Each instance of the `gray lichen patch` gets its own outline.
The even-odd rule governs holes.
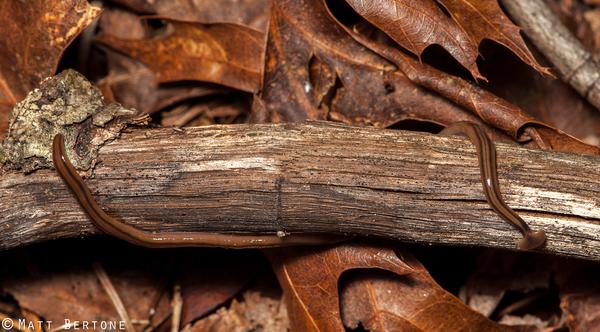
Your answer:
[[[0,162],[13,169],[18,169],[29,172],[52,165],[52,142],[55,135],[59,133],[64,134],[67,153],[74,165],[80,169],[88,169],[94,165],[99,147],[107,141],[116,138],[128,124],[146,124],[149,118],[133,109],[127,109],[118,104],[106,105],[99,90],[90,83],[84,76],[73,70],[66,70],[61,73],[42,82],[40,87],[30,92],[27,97],[13,107],[7,138],[2,143],[0,151]]]

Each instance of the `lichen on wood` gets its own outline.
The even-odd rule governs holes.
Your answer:
[[[27,173],[51,165],[51,154],[52,140],[57,133],[61,133],[65,136],[70,158],[79,169],[88,169],[93,166],[97,157],[99,146],[117,137],[123,128],[130,124],[141,124],[146,122],[147,118],[134,109],[129,109],[115,103],[105,104],[102,94],[82,75],[72,70],[66,70],[61,73],[42,82],[39,88],[30,92],[25,99],[15,105],[12,111],[8,135],[2,143],[0,153],[0,162],[10,169],[19,169]]]

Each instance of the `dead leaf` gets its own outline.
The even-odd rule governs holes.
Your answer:
[[[244,91],[253,92],[259,88],[261,72],[260,66],[263,52],[263,41],[264,35],[259,31],[243,26],[225,23],[219,24],[205,24],[193,23],[171,20],[164,20],[168,25],[154,37],[133,40],[123,39],[107,34],[103,34],[97,38],[99,42],[126,54],[148,66],[156,76],[156,83],[162,83],[188,80],[210,82],[220,84]]]
[[[153,71],[142,63],[126,55],[105,47],[103,48],[107,60],[108,74],[97,82],[107,100],[118,102],[128,107],[133,107],[146,113],[152,114],[175,104],[183,103],[188,100],[227,92],[228,88],[197,82],[178,82],[159,84]],[[103,13],[100,19],[99,27],[103,33],[115,36],[122,39],[143,39],[147,31],[143,18],[122,9],[108,8]]]
[[[346,0],[361,16],[386,33],[395,41],[404,48],[419,56],[429,45],[436,44],[444,48],[476,78],[481,78],[477,66],[478,46],[483,39],[493,40],[509,48],[525,62],[540,72],[549,74],[548,69],[539,65],[523,41],[519,33],[520,29],[507,18],[500,8],[496,0],[442,0],[438,1],[449,11],[451,17],[446,16],[434,0],[409,1],[405,0],[380,0],[370,1]]]
[[[94,255],[84,251],[75,254],[72,248],[65,247],[44,251],[34,249],[21,256],[33,259],[22,264],[15,264],[16,269],[9,275],[5,275],[1,281],[3,290],[13,296],[18,302],[20,306],[41,316],[46,321],[53,321],[53,328],[59,327],[67,319],[72,320],[120,321],[113,303],[99,282],[90,262]],[[161,276],[165,273],[162,269],[166,263],[149,266],[140,259],[144,249],[128,247],[126,255],[112,256],[110,262],[103,263],[109,276],[131,319],[148,320],[150,309],[159,310],[158,316],[168,314],[168,298],[156,296],[164,290],[160,282]],[[19,267],[27,267],[28,271],[18,270]],[[162,300],[158,304],[155,300]]]
[[[181,332],[249,332],[256,331],[283,332],[288,331],[289,324],[286,310],[279,297],[253,290],[249,290],[243,293],[243,301],[234,300],[229,308],[221,308],[215,313],[190,325],[186,326]]]
[[[252,27],[261,31],[265,31],[269,12],[269,0],[221,0],[217,1],[207,0],[111,0],[113,2],[130,9],[139,14],[151,14],[170,19],[200,23],[232,23]]]
[[[100,9],[91,5],[85,0],[67,0],[63,1],[33,0],[31,1],[5,1],[0,4],[0,24],[3,30],[0,39],[0,138],[4,137],[8,124],[8,116],[14,104],[24,98],[28,92],[38,86],[43,79],[54,74],[63,51],[100,13]]]
[[[484,39],[492,40],[506,47],[516,55],[524,62],[539,72],[548,76],[552,76],[549,69],[540,65],[526,45],[520,34],[520,28],[511,22],[511,21],[504,13],[496,0],[440,0],[440,2],[449,12],[453,19],[471,38],[475,42],[478,47]]]
[[[417,1],[401,0],[379,0],[369,1],[347,0],[357,13],[386,33],[401,46],[419,57],[427,47],[433,44],[440,45],[445,49],[476,78],[482,78],[477,68],[476,60],[478,55],[477,44],[457,24],[440,9],[434,0],[421,0]]]
[[[369,331],[403,331],[408,330],[433,332],[438,331],[503,331],[526,330],[525,328],[513,328],[495,323],[467,307],[459,300],[436,284],[423,267],[419,266],[418,271],[405,277],[399,277],[391,273],[376,270],[364,271],[355,271],[342,289],[341,303],[343,320],[345,325],[351,328],[357,328],[359,324]]]
[[[188,100],[214,95],[222,94],[230,90],[220,86],[204,84],[200,82],[178,82],[157,84],[154,73],[145,65],[131,58],[111,50],[106,50],[109,68],[109,74],[97,83],[102,92],[107,100],[119,102],[125,106],[135,108],[149,114],[157,112],[174,104],[182,103]]]
[[[153,6],[158,16],[181,20],[202,23],[232,23],[251,27],[262,31],[266,30],[269,14],[269,0],[221,0],[217,1],[209,0],[155,0]]]
[[[530,146],[544,149],[600,155],[600,147],[592,146],[585,143],[528,115],[516,106],[480,87],[472,84],[459,77],[453,76],[410,58],[397,49],[385,44],[368,38],[336,21],[355,40],[394,63],[406,76],[413,83],[424,88],[434,91],[475,114],[483,122],[501,130],[509,135],[515,140],[521,142],[529,142]],[[334,18],[332,14],[328,11],[329,15]]]
[[[184,257],[186,265],[182,270],[177,284],[181,285],[181,289],[183,300],[182,326],[199,319],[217,308],[240,293],[243,287],[256,277],[258,270],[257,265],[264,261],[263,257],[252,251],[227,252],[220,250],[205,249],[200,251],[194,251],[190,257]]]
[[[489,65],[482,69],[489,80],[487,87],[490,91],[516,105],[533,117],[549,125],[564,131],[591,145],[600,146],[600,113],[567,84],[559,80],[540,75],[509,54],[508,50],[492,45],[487,44],[482,50]],[[512,68],[508,72],[506,68]]]
[[[391,63],[358,43],[331,18],[321,0],[274,1],[268,36],[264,81],[260,98],[255,99],[251,122],[280,122],[299,121],[307,119],[333,120],[353,124],[386,127],[403,120],[412,119],[448,124],[459,120],[480,122],[476,117],[463,110],[452,102],[426,90],[415,84]]]
[[[342,297],[344,323],[351,328],[356,328],[360,322],[365,328],[375,328],[383,330],[432,331],[511,331],[511,327],[498,325],[470,309],[458,299],[438,286],[425,269],[414,257],[403,251],[398,254],[391,250],[381,246],[366,245],[358,243],[343,243],[336,246],[317,248],[303,248],[283,249],[267,252],[283,289],[292,331],[344,331],[340,315],[338,289],[338,279],[343,272],[353,269],[375,269],[386,270],[394,273],[381,278],[370,275],[352,283]]]

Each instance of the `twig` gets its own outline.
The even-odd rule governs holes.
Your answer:
[[[181,292],[181,288],[178,284],[174,286],[173,297],[171,303],[172,308],[171,325],[171,332],[178,332],[181,322],[181,317],[183,306],[183,301]]]
[[[459,137],[443,137],[420,133],[354,127],[317,122],[276,125],[240,125],[188,128],[182,133],[175,133],[169,128],[146,130],[132,130],[99,150],[99,162],[87,182],[98,202],[108,213],[135,227],[159,233],[164,231],[242,233],[250,234],[309,233],[347,234],[432,244],[479,246],[514,249],[521,234],[496,214],[487,203],[482,188],[475,149],[469,141]],[[549,237],[544,252],[600,260],[600,157],[526,149],[515,145],[497,144],[501,192],[508,205],[519,213],[532,228],[545,230]],[[0,248],[5,249],[50,239],[99,234],[66,186],[53,170],[42,170],[28,175],[10,171],[0,177]]]
[[[562,79],[573,87],[576,91],[593,105],[600,110],[600,65],[584,47],[579,40],[575,38],[559,19],[546,5],[542,0],[500,0],[512,18],[516,22],[522,27],[525,33],[537,47],[556,68]]]
[[[110,279],[101,264],[97,262],[93,262],[92,265],[95,273],[98,279],[111,300],[118,314],[120,319],[125,322],[125,327],[126,331],[131,332],[137,332],[118,293],[114,287]]]

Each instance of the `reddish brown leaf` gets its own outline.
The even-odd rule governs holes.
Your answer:
[[[516,139],[520,128],[529,121],[536,122],[517,107],[489,92],[458,77],[450,75],[425,64],[415,61],[396,49],[379,42],[371,40],[338,22],[350,36],[368,48],[393,62],[408,77],[410,81],[418,85],[434,91],[475,114],[486,123],[493,124]],[[330,17],[333,17],[329,11]]]
[[[88,26],[101,11],[98,7],[90,6],[86,0],[69,0],[61,1],[34,0],[32,1],[3,1],[0,5],[0,26],[2,26],[2,34],[0,38],[0,137],[4,137],[8,122],[8,116],[13,105],[39,84],[41,80],[54,74],[61,55],[64,50],[82,30]]]
[[[429,332],[440,331],[508,331],[523,330],[519,328],[514,328],[494,323],[475,311],[471,310],[455,297],[438,286],[423,267],[418,264],[417,272],[404,278],[382,271],[360,271],[364,273],[354,273],[342,291],[341,304],[344,323],[351,328],[357,328],[360,324],[369,331],[425,331]]]
[[[536,70],[547,75],[551,75],[549,69],[540,65],[534,57],[526,45],[520,34],[520,28],[513,24],[510,20],[504,13],[496,0],[439,0],[450,13],[455,21],[471,38],[478,45],[485,39],[493,40],[505,46],[520,58],[524,62]]]
[[[460,120],[479,121],[476,117],[463,110],[455,104],[414,84],[389,62],[356,42],[330,17],[321,0],[274,1],[269,31],[264,81],[261,98],[256,100],[253,107],[252,122],[274,122],[297,121],[305,119],[330,119],[351,124],[367,124],[384,127],[406,119],[426,120],[444,124]]]
[[[128,107],[132,107],[150,114],[154,113],[173,104],[187,100],[226,92],[229,89],[218,86],[209,86],[200,82],[172,83],[158,84],[152,71],[145,65],[133,59],[114,51],[106,50],[109,67],[109,74],[97,83],[107,100],[116,101]]]
[[[450,75],[413,59],[396,49],[369,39],[337,21],[320,0],[299,0],[295,1],[279,1],[274,3],[269,31],[264,80],[261,99],[254,102],[251,122],[268,122],[297,121],[305,119],[328,119],[353,124],[368,124],[384,127],[406,119],[423,120],[443,124],[466,120],[486,123],[533,147],[594,154],[600,154],[600,149],[586,144],[540,122],[529,116],[516,106],[489,92],[458,77]],[[389,60],[400,69],[393,68],[385,59]],[[385,58],[378,57],[367,49],[374,51]]]
[[[578,138],[591,145],[600,146],[600,112],[588,103],[572,88],[567,84],[559,80],[540,75],[536,72],[522,63],[517,59],[508,55],[508,51],[494,45],[483,49],[487,61],[494,64],[487,69],[486,76],[489,80],[489,89],[497,95],[515,104],[532,116],[551,126],[562,130]],[[512,68],[508,72],[506,68]]]
[[[545,124],[529,116],[518,107],[491,93],[458,77],[452,76],[427,65],[413,60],[401,52],[382,43],[371,40],[340,24],[353,38],[362,44],[393,62],[414,84],[436,92],[476,115],[480,120],[497,128],[510,135],[515,140],[523,142],[529,141],[530,146],[544,149],[600,155],[600,147],[588,145],[575,138]]]
[[[343,272],[352,269],[382,269],[395,273],[393,277],[385,277],[387,283],[373,287],[370,283],[376,279],[367,278],[353,283],[348,291],[344,293],[344,320],[350,328],[355,328],[360,320],[366,328],[385,327],[392,330],[455,331],[506,331],[512,328],[496,324],[470,309],[459,300],[439,287],[420,263],[406,251],[398,255],[393,251],[379,246],[347,243],[331,247],[320,248],[284,249],[267,253],[272,261],[274,269],[283,288],[292,330],[296,331],[344,331],[340,315],[338,289],[338,279]]]
[[[266,28],[269,11],[269,1],[265,0],[221,0],[217,1],[211,0],[155,0],[153,6],[156,12],[159,16],[182,20],[203,23],[232,23],[252,27],[263,32]]]
[[[548,69],[539,65],[523,41],[519,33],[519,28],[513,24],[503,13],[496,0],[475,1],[471,0],[439,0],[451,14],[452,20],[443,13],[434,0],[409,1],[405,0],[382,0],[370,1],[346,0],[357,12],[374,25],[386,33],[399,44],[406,49],[420,56],[425,48],[433,44],[438,44],[444,48],[477,78],[481,77],[475,61],[478,55],[478,45],[484,39],[490,39],[504,45],[515,53],[525,62],[537,70],[544,73],[549,74]]]
[[[249,251],[244,251],[229,253],[218,250],[205,250],[196,253],[185,260],[186,264],[177,283],[181,286],[183,302],[182,326],[197,320],[211,311],[217,308],[240,292],[245,285],[257,275],[257,266],[264,261],[261,257]]]
[[[545,149],[568,152],[589,154],[600,155],[600,147],[587,144],[561,131],[546,125],[540,125],[528,124],[529,126],[524,128],[524,131],[528,136],[533,138],[538,146]]]
[[[482,78],[477,68],[476,59],[478,55],[477,45],[451,18],[447,17],[433,0],[421,0],[417,1],[403,0],[376,0],[372,1],[346,0],[361,16],[386,33],[401,46],[419,56],[429,45],[438,44],[444,48],[477,78]]]
[[[192,99],[225,92],[229,89],[223,87],[196,82],[190,82],[159,84],[152,70],[142,63],[128,56],[110,49],[104,49],[108,66],[108,75],[96,83],[109,101],[116,101],[128,107],[132,107],[150,114],[157,112],[166,107]],[[140,17],[124,10],[116,9],[106,9],[101,17],[99,26],[102,32],[111,35],[124,39],[142,39],[146,33],[144,22]]]
[[[269,7],[269,0],[221,0],[217,1],[209,0],[112,0],[112,1],[132,10],[139,14],[154,14],[162,17],[185,21],[201,23],[233,23],[248,26],[263,31],[266,29]]]
[[[136,40],[128,40],[105,34],[99,37],[99,41],[144,63],[155,73],[157,83],[191,80],[217,83],[244,91],[253,92],[258,89],[261,74],[260,67],[263,51],[263,34],[257,30],[234,24],[201,24],[184,22],[172,20],[164,20],[169,24],[158,36]]]

